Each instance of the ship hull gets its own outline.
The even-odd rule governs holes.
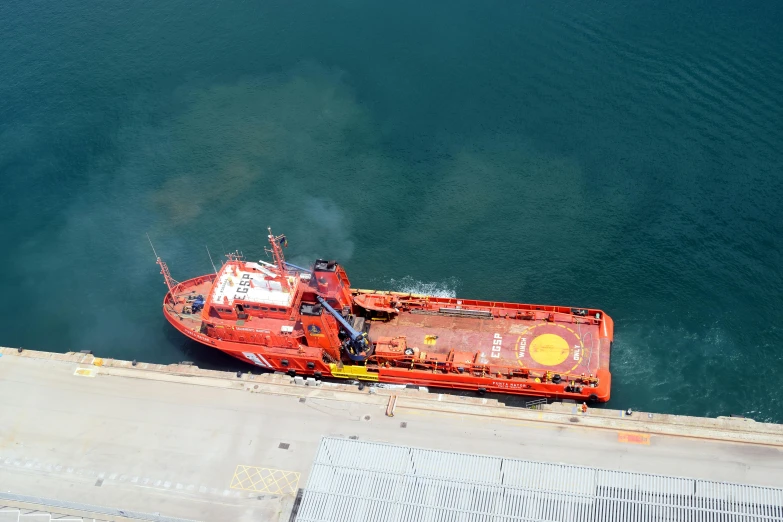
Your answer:
[[[329,357],[317,346],[308,346],[275,336],[264,322],[237,321],[218,330],[206,330],[202,315],[183,313],[191,296],[208,294],[215,281],[216,275],[207,275],[180,283],[164,297],[163,313],[171,325],[192,340],[221,351],[255,367],[295,375],[466,390],[592,402],[604,402],[610,399],[611,378],[609,363],[613,334],[613,321],[605,314],[597,320],[566,314],[564,308],[506,304],[505,308],[527,306],[532,311],[515,315],[501,312],[491,317],[464,317],[453,312],[454,303],[472,302],[460,300],[443,300],[440,310],[449,310],[450,314],[404,312],[390,320],[373,323],[369,330],[369,339],[379,347],[376,355],[381,362],[373,365],[354,364]],[[391,339],[400,337],[419,342],[415,363],[401,365],[390,355],[381,352],[381,347]],[[580,379],[592,384],[569,386],[569,379]],[[378,291],[355,290],[355,295]],[[441,371],[446,364],[452,371]],[[517,378],[524,371],[527,378]]]

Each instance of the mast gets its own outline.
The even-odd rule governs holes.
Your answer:
[[[171,277],[170,272],[165,262],[159,257],[157,259],[157,263],[161,268],[161,273],[164,277],[165,283],[167,286],[173,299],[174,297],[174,290],[178,284],[175,280]]]
[[[164,281],[168,288],[173,299],[174,297],[174,290],[178,285],[179,283],[171,277],[170,272],[167,265],[157,254],[152,243],[150,238],[147,233],[148,240],[153,250],[153,252],[156,258],[156,262],[161,268],[161,273],[164,277]]]
[[[290,293],[291,289],[287,277],[287,271],[282,246],[287,246],[287,240],[285,235],[275,236],[272,232],[270,227],[268,227],[268,240],[271,246],[271,249],[264,249],[268,252],[271,252],[275,261],[280,276],[283,289]]]

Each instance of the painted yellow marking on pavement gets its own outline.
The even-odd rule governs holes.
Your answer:
[[[650,434],[641,433],[618,432],[618,442],[631,444],[644,445],[650,445]]]
[[[77,368],[74,374],[78,376],[93,377],[95,376],[95,369],[91,368]]]
[[[238,465],[231,481],[230,488],[248,491],[259,492],[274,494],[294,494],[297,490],[301,473],[297,472],[252,466]]]

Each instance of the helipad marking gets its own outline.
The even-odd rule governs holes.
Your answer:
[[[570,347],[567,341],[558,335],[554,334],[546,333],[538,336],[531,341],[529,352],[534,361],[545,366],[555,366],[564,362],[568,357],[570,353]]]
[[[520,334],[515,343],[514,349],[516,353],[518,364],[523,367],[527,366],[524,361],[525,356],[530,356],[535,362],[544,366],[556,366],[566,362],[570,357],[575,364],[569,369],[563,371],[567,373],[573,371],[581,365],[585,353],[584,340],[572,329],[565,325],[542,322],[527,327],[521,330]],[[528,338],[524,335],[532,334],[534,329],[542,326],[557,327],[562,328],[572,334],[577,342],[569,346],[567,353],[568,340],[560,334],[552,333],[547,333],[532,337],[529,345],[527,344]]]
[[[79,376],[90,377],[94,377],[95,375],[95,369],[91,368],[77,368],[74,373],[74,375]]]

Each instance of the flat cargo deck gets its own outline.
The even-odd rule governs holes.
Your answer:
[[[369,332],[370,340],[375,342],[382,337],[406,337],[408,346],[418,346],[421,351],[430,354],[447,354],[454,349],[456,360],[465,364],[477,364],[540,369],[561,374],[596,374],[602,357],[599,339],[599,326],[595,324],[566,323],[500,318],[489,319],[403,313],[388,322],[377,322],[372,325]]]

